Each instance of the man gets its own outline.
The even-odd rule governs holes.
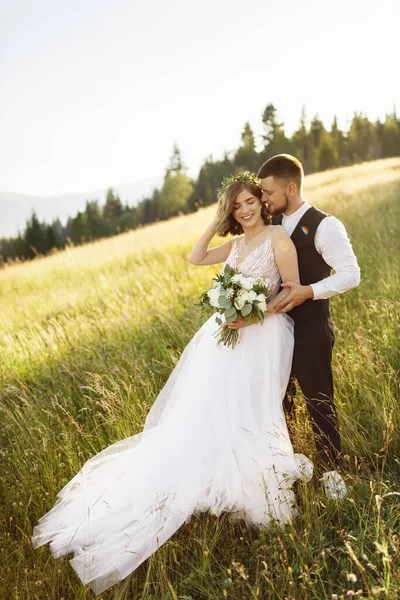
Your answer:
[[[281,224],[292,238],[298,253],[300,284],[289,282],[282,284],[290,289],[290,293],[276,308],[277,312],[287,312],[295,322],[294,330],[295,342],[292,369],[292,382],[285,397],[285,408],[289,418],[293,410],[293,381],[296,379],[304,395],[312,426],[319,456],[325,469],[322,479],[327,497],[341,500],[347,493],[346,485],[337,470],[341,448],[336,411],[333,400],[333,382],[331,364],[334,335],[328,297],[345,292],[358,285],[360,280],[360,271],[344,226],[339,220],[309,205],[303,197],[302,189],[304,176],[302,165],[294,156],[281,154],[268,159],[259,170],[263,199],[268,205],[274,224]]]

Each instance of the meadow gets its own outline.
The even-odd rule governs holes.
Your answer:
[[[140,432],[148,411],[188,341],[202,322],[196,302],[220,266],[194,267],[185,260],[195,240],[213,218],[215,205],[193,214],[38,259],[0,270],[0,600],[82,600],[96,597],[76,577],[66,557],[54,561],[47,546],[34,551],[29,540],[36,520],[52,507],[58,491],[93,454],[120,439]],[[101,595],[102,600],[276,600],[326,600],[351,597],[396,599],[400,597],[400,413],[399,273],[400,255],[400,159],[388,159],[308,176],[304,193],[309,202],[338,217],[345,223],[361,268],[361,286],[331,301],[336,330],[334,371],[344,457],[343,469],[350,493],[343,503],[327,502],[317,478],[298,487],[301,516],[284,529],[272,528],[262,532],[231,522],[227,514],[218,519],[205,514],[194,518],[130,577]],[[299,420],[293,441],[296,449],[312,457],[315,451],[307,418],[299,396]]]

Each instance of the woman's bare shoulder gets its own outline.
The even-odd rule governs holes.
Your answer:
[[[289,237],[285,229],[282,225],[272,225],[273,224],[269,225],[269,227],[271,230],[271,236],[279,237],[283,237],[284,238]]]
[[[271,238],[272,245],[275,251],[280,250],[288,251],[290,247],[294,247],[293,242],[283,226],[281,225],[270,225],[273,229],[272,233]]]

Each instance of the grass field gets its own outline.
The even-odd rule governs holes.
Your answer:
[[[54,560],[46,547],[34,551],[29,540],[36,520],[51,508],[58,492],[90,456],[117,440],[140,432],[147,412],[185,346],[201,323],[195,303],[219,267],[196,268],[185,261],[193,242],[211,220],[216,207],[210,207],[198,213],[179,218],[0,271],[0,600],[94,599],[94,593],[81,585],[65,558]],[[306,180],[306,199],[344,221],[363,272],[360,287],[332,301],[336,330],[334,365],[337,404],[343,440],[346,478],[350,493],[341,505],[326,502],[318,481],[300,487],[301,516],[287,528],[257,532],[224,516],[218,519],[205,514],[194,518],[128,579],[99,596],[105,600],[248,600],[255,599],[322,600],[334,598],[400,598],[400,420],[399,369],[400,159],[390,159],[310,176]],[[294,441],[296,449],[312,456],[314,449],[306,415],[302,409]]]

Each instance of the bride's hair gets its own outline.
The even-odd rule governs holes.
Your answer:
[[[216,225],[216,232],[218,236],[225,237],[229,234],[234,235],[239,235],[243,233],[243,227],[237,222],[233,216],[234,205],[237,197],[243,190],[246,190],[256,197],[261,201],[262,193],[261,189],[250,180],[245,182],[236,181],[226,187],[223,193],[219,198],[218,213],[219,218]],[[262,202],[261,215],[265,224],[269,225],[271,221],[271,217],[268,211],[266,204]]]

